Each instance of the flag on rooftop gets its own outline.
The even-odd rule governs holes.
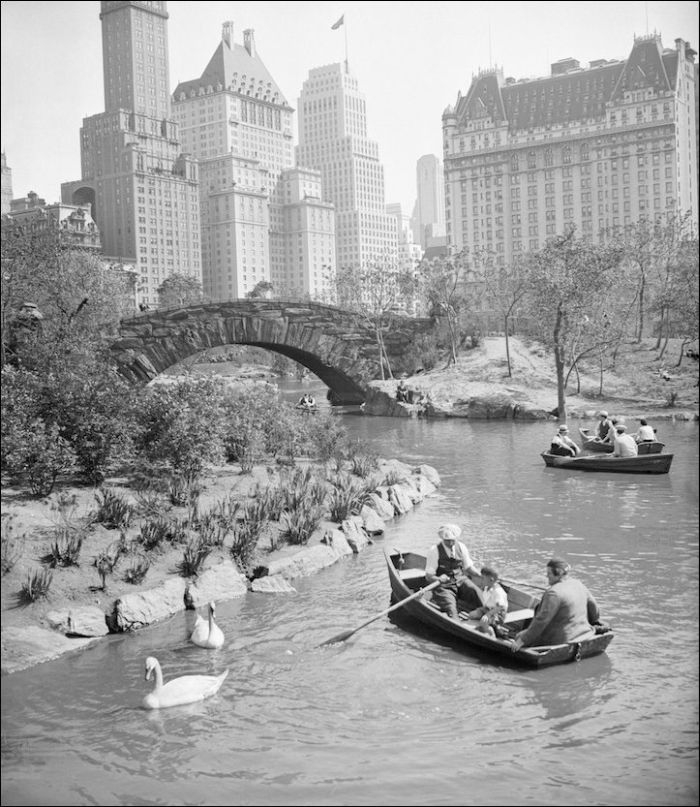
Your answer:
[[[341,16],[331,27],[332,31],[337,29],[344,24],[344,15],[341,15]]]

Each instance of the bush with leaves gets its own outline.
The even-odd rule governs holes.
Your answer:
[[[212,546],[206,543],[199,535],[193,537],[185,548],[183,554],[183,558],[179,565],[179,572],[181,576],[188,577],[198,576],[206,559],[210,554],[212,550]]]
[[[140,402],[139,426],[135,439],[135,448],[140,459],[152,463],[162,463],[172,474],[188,483],[195,482],[209,465],[223,461],[223,429],[222,406],[224,395],[224,385],[210,379],[181,381],[173,384],[159,385],[146,390]]]
[[[37,496],[48,496],[53,490],[57,479],[60,475],[71,471],[75,463],[75,456],[69,444],[61,435],[57,424],[50,425],[38,419],[28,424],[25,431],[13,434],[13,441],[5,457],[7,468],[11,476],[27,482],[32,493]]]
[[[125,582],[134,585],[140,584],[144,579],[150,567],[150,560],[146,555],[140,554],[133,555],[129,566],[124,571],[123,578]]]
[[[342,454],[342,447],[347,437],[347,431],[338,417],[327,411],[321,411],[314,417],[306,418],[307,422],[306,426],[309,443],[314,456],[324,463],[339,458]]]
[[[126,495],[106,487],[98,491],[95,496],[98,506],[97,512],[94,517],[96,522],[101,523],[108,529],[129,527],[135,514],[134,507],[128,500]]]
[[[79,558],[84,539],[84,535],[73,530],[63,527],[59,527],[54,532],[50,545],[49,552],[42,557],[42,562],[46,563],[50,568],[58,567],[79,566]]]
[[[323,509],[319,504],[305,503],[299,505],[295,510],[283,512],[280,522],[280,530],[282,535],[290,544],[301,545],[306,545],[312,534],[320,523],[323,515]]]
[[[53,579],[53,572],[49,569],[43,569],[28,572],[24,581],[21,585],[19,596],[20,602],[27,603],[34,602],[47,596]]]

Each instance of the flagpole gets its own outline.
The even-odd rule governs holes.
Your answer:
[[[349,73],[348,60],[348,50],[347,27],[347,23],[345,20],[343,25],[344,29],[345,45],[345,68],[346,74]]]

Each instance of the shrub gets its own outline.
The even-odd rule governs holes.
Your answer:
[[[188,479],[181,475],[173,475],[168,480],[168,493],[171,504],[177,506],[185,506],[196,512],[198,502],[202,489],[196,480]]]
[[[27,573],[26,580],[22,583],[19,598],[20,602],[29,603],[34,602],[47,596],[53,579],[53,572],[48,569],[42,569]]]
[[[326,499],[327,493],[326,485],[315,477],[312,469],[308,467],[304,469],[298,468],[291,473],[280,478],[280,486],[285,492],[285,510],[294,511],[304,504],[315,507],[322,505]]]
[[[347,474],[338,474],[329,479],[332,486],[328,498],[330,514],[330,520],[337,522],[341,522],[350,516],[359,514],[364,503],[375,486],[364,484],[355,481]]]
[[[10,475],[26,480],[33,494],[37,496],[48,496],[52,491],[59,475],[72,469],[74,462],[74,454],[69,444],[61,435],[57,424],[46,425],[40,418],[29,423],[27,429],[18,434],[13,435],[10,448],[4,459]]]
[[[9,573],[19,560],[23,552],[26,533],[16,535],[14,522],[15,516],[3,513],[1,523],[1,565],[2,575]]]
[[[669,408],[674,408],[678,399],[678,392],[673,390],[668,392],[665,396],[665,406]]]
[[[81,534],[66,528],[58,528],[54,533],[54,537],[51,542],[48,554],[42,557],[42,562],[46,563],[50,568],[54,568],[58,566],[64,567],[80,565],[78,561],[82,547],[84,536]]]
[[[322,517],[322,509],[317,505],[305,504],[292,511],[286,512],[282,514],[280,529],[282,535],[289,543],[299,545],[305,545],[313,532],[318,526]]]
[[[153,488],[148,487],[146,488],[140,488],[135,491],[136,504],[135,508],[139,515],[143,517],[163,517],[171,508],[171,504],[165,500],[162,492]]]
[[[150,561],[147,556],[140,554],[133,557],[130,565],[125,569],[123,577],[124,581],[131,584],[136,585],[140,584],[144,579],[150,567]]]
[[[196,576],[200,571],[204,562],[211,552],[212,547],[204,542],[198,535],[196,538],[192,539],[185,549],[183,554],[183,558],[179,566],[179,571],[181,576],[188,577]]]
[[[129,526],[134,516],[134,508],[132,504],[128,502],[125,495],[111,490],[106,487],[94,494],[98,504],[98,509],[95,517],[95,521],[101,523],[108,529],[121,528],[125,528]]]
[[[203,543],[211,547],[219,546],[223,545],[225,539],[228,531],[222,524],[215,511],[210,511],[199,517],[193,527],[198,532]]]
[[[221,526],[227,534],[234,529],[237,519],[237,515],[240,509],[240,502],[236,500],[232,495],[215,504],[213,511]]]
[[[377,456],[372,455],[360,455],[351,457],[351,472],[356,475],[365,478],[369,476],[378,466]]]
[[[348,433],[338,418],[329,412],[322,412],[311,418],[307,418],[307,426],[308,438],[316,457],[322,462],[328,462],[339,455],[342,451],[342,447]]]
[[[286,505],[286,492],[279,487],[275,486],[267,486],[258,496],[258,502],[267,519],[273,521],[278,521]]]
[[[140,546],[146,551],[150,551],[158,548],[167,540],[171,537],[172,533],[171,523],[161,518],[147,520],[142,524],[138,535],[135,539],[135,543]]]
[[[249,500],[245,505],[242,512],[243,520],[236,522],[231,532],[232,538],[230,553],[241,571],[245,573],[249,568],[254,557],[258,542],[263,529],[267,523],[267,510],[265,504],[257,500]]]
[[[391,486],[396,484],[400,484],[406,478],[401,473],[393,469],[386,472],[384,479],[384,485]]]
[[[94,558],[93,562],[101,581],[101,588],[104,592],[106,588],[106,580],[108,576],[112,574],[120,558],[121,554],[120,548],[110,545],[107,549],[99,554]]]

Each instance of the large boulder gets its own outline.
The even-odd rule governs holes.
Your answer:
[[[187,595],[190,602],[189,607],[197,608],[211,601],[223,601],[244,595],[248,589],[247,579],[238,569],[234,563],[230,561],[223,562],[202,572],[195,581],[189,583],[187,590]]]
[[[116,600],[114,604],[114,609],[109,621],[112,632],[123,632],[135,630],[171,616],[184,609],[184,599],[187,588],[187,581],[181,577],[175,577],[165,581],[160,585],[152,589],[126,595]]]
[[[85,606],[63,611],[51,611],[46,614],[46,619],[52,628],[70,636],[91,637],[103,636],[109,633],[109,629],[105,613],[96,606]]]

